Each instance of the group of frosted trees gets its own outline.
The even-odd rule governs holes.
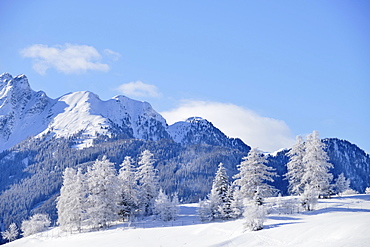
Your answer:
[[[277,190],[272,186],[265,183],[269,181],[273,182],[273,178],[276,174],[271,167],[264,165],[267,161],[265,156],[257,149],[252,149],[249,153],[238,166],[238,172],[234,177],[234,183],[230,185],[226,171],[222,163],[220,163],[214,179],[211,191],[205,200],[200,201],[199,215],[202,220],[229,219],[238,218],[242,215],[245,217],[245,227],[251,230],[257,230],[262,229],[265,212],[263,206],[263,198],[275,194]]]
[[[47,214],[36,214],[32,216],[27,220],[24,220],[21,225],[21,227],[22,235],[25,237],[45,230],[49,227],[51,222]],[[10,242],[16,239],[18,239],[17,238],[19,234],[19,230],[15,223],[12,223],[6,231],[2,232],[1,233],[3,238]]]
[[[63,178],[63,184],[60,195],[57,200],[58,222],[62,230],[69,231],[76,230],[80,231],[82,227],[99,228],[106,228],[110,223],[120,219],[132,221],[134,217],[151,215],[155,212],[161,220],[170,220],[176,217],[178,200],[175,195],[171,201],[168,196],[159,188],[157,175],[153,165],[155,161],[152,154],[146,149],[141,155],[136,166],[131,156],[125,158],[117,175],[117,173],[113,163],[104,157],[100,160],[96,160],[92,166],[88,168],[85,174],[80,170],[76,170],[72,168],[67,168],[64,173]]]
[[[61,229],[69,231],[80,230],[84,227],[96,228],[109,226],[111,222],[121,219],[132,221],[135,217],[155,214],[160,219],[166,221],[174,219],[177,215],[178,201],[176,193],[171,198],[162,191],[159,187],[156,171],[153,166],[155,161],[152,154],[147,150],[141,153],[137,163],[130,157],[125,157],[117,174],[114,164],[105,157],[97,161],[83,173],[81,169],[66,168],[63,175],[63,185],[59,196],[57,200],[58,220]],[[211,191],[205,200],[200,201],[199,215],[202,220],[233,219],[244,216],[246,228],[252,230],[262,229],[265,214],[264,203],[264,198],[269,196],[276,195],[277,191],[274,187],[268,184],[276,174],[271,167],[267,166],[266,156],[257,149],[252,149],[238,166],[238,173],[233,177],[234,182],[230,183],[226,170],[221,162],[220,163],[213,182]],[[324,149],[324,145],[320,139],[317,130],[305,138],[297,137],[297,142],[288,153],[290,160],[287,164],[287,172],[285,176],[289,183],[289,194],[299,196],[301,204],[305,210],[313,210],[319,197],[329,197],[332,193],[340,194],[349,189],[350,180],[345,178],[343,174],[339,175],[334,184],[331,184],[333,177],[329,170],[333,166],[328,161],[328,157]],[[27,221],[23,221],[21,229],[25,236],[36,232],[50,224],[50,220],[35,215]],[[3,237],[10,241],[18,236],[18,230],[13,223],[6,232],[2,232]]]
[[[297,142],[288,153],[290,160],[287,164],[287,168],[288,172],[285,175],[289,182],[289,190],[290,194],[300,196],[303,207],[308,211],[313,210],[318,198],[327,198],[334,194],[340,194],[349,189],[350,181],[344,177],[343,173],[339,175],[334,184],[330,184],[334,177],[328,170],[334,166],[327,161],[329,160],[328,156],[324,150],[324,143],[320,140],[318,132],[315,131],[306,137],[306,140],[299,136],[297,138]]]
[[[245,218],[245,228],[252,230],[257,230],[262,229],[265,214],[265,210],[263,206],[265,197],[275,195],[278,191],[267,182],[274,182],[273,178],[276,174],[271,167],[266,166],[266,156],[260,151],[256,149],[252,149],[239,165],[238,168],[239,173],[234,176],[235,181],[231,184],[229,183],[225,168],[220,164],[216,173],[210,193],[205,200],[200,202],[199,214],[202,220],[228,219],[240,217],[242,214]],[[327,198],[334,193],[339,194],[349,189],[349,185],[350,181],[340,174],[336,180],[335,185],[331,184],[333,177],[329,170],[333,166],[328,161],[329,158],[324,150],[324,145],[320,139],[316,130],[312,134],[308,135],[305,142],[302,137],[297,137],[297,142],[288,153],[290,160],[287,164],[287,169],[286,178],[289,182],[289,191],[291,195],[296,195],[300,197],[300,201],[305,210],[312,211],[319,197]]]

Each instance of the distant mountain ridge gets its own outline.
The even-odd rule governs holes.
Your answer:
[[[193,119],[168,126],[165,119],[151,107],[150,103],[137,101],[121,95],[115,97],[107,101],[102,101],[96,94],[85,91],[69,93],[56,99],[51,99],[43,91],[37,92],[32,90],[25,75],[20,75],[13,78],[10,74],[6,73],[0,75],[0,151],[10,148],[30,136],[43,137],[68,137],[79,134],[80,145],[75,146],[81,148],[91,146],[98,135],[119,135],[126,138],[154,141],[162,139],[171,139],[184,145],[204,143],[202,144],[218,145],[237,148],[244,151],[250,148],[239,139],[229,138],[206,120]]]

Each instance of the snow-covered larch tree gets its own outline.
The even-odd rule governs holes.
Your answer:
[[[350,178],[346,179],[343,173],[341,173],[335,181],[334,188],[336,193],[340,195],[342,193],[345,191],[350,189]]]
[[[109,226],[109,223],[118,219],[118,215],[119,209],[118,204],[120,200],[120,189],[114,166],[114,164],[109,161],[105,155],[101,160],[96,160],[92,167],[88,167],[87,178],[87,185],[89,193],[87,199],[87,215],[88,221],[90,226],[95,227],[105,227]]]
[[[213,210],[213,205],[211,205],[210,200],[206,199],[202,200],[199,200],[199,203],[198,214],[201,221],[212,221],[214,218]]]
[[[51,222],[49,216],[45,214],[36,214],[32,216],[31,216],[29,220],[24,220],[21,225],[21,231],[23,232],[23,236],[26,237],[36,233],[41,232],[47,230],[50,225]]]
[[[60,195],[57,200],[58,222],[62,230],[67,231],[71,231],[74,229],[80,231],[84,218],[86,202],[85,203],[86,195],[87,191],[86,190],[84,175],[80,168],[76,173],[76,170],[72,168],[66,168],[63,174],[63,184],[61,188]]]
[[[174,219],[176,219],[178,215],[179,211],[179,203],[180,205],[179,201],[178,194],[179,193],[175,192],[172,197],[172,201],[171,199],[172,205],[172,214],[174,215]]]
[[[148,150],[146,150],[141,153],[140,159],[138,163],[139,166],[136,173],[139,189],[139,194],[138,198],[139,200],[140,208],[142,215],[151,215],[154,203],[154,199],[157,197],[159,189],[157,173],[153,166],[155,161],[152,153]]]
[[[19,231],[15,223],[13,223],[9,226],[8,230],[7,230],[3,232],[1,232],[2,237],[10,242],[14,240],[18,237]]]
[[[250,151],[247,157],[244,157],[242,162],[238,166],[239,173],[234,176],[235,179],[234,184],[240,187],[240,194],[243,198],[248,199],[252,199],[257,191],[257,188],[259,188],[262,197],[273,195],[277,190],[272,186],[266,183],[267,181],[272,182],[274,181],[272,177],[277,175],[273,171],[274,169],[265,165],[266,161],[266,156],[264,156],[260,150],[254,148],[250,150]]]
[[[266,215],[265,209],[263,205],[263,198],[258,187],[253,199],[253,200],[246,201],[245,208],[243,215],[245,218],[244,226],[246,230],[255,231],[260,230],[263,228],[263,224],[265,220],[265,213]]]
[[[166,221],[174,220],[176,217],[175,212],[176,214],[176,210],[174,208],[178,207],[177,206],[174,202],[175,201],[171,201],[167,195],[160,189],[159,193],[154,202],[154,212],[161,220]]]
[[[301,136],[297,136],[297,142],[287,154],[290,158],[289,162],[287,164],[287,172],[285,175],[288,180],[289,184],[288,191],[289,189],[290,194],[294,195],[298,195],[302,194],[304,189],[304,185],[302,182],[302,177],[305,171],[305,168],[303,162],[303,158],[305,154],[305,146],[303,138]]]
[[[121,190],[121,200],[119,204],[120,206],[120,210],[119,214],[125,219],[131,219],[135,214],[138,209],[138,189],[137,182],[135,176],[135,172],[132,157],[126,156],[123,162],[119,171],[118,178],[120,184]]]
[[[229,192],[230,194],[231,203],[230,205],[231,211],[231,215],[230,213],[231,218],[236,218],[234,219],[241,217],[243,213],[243,199],[241,195],[240,196],[240,191],[238,187],[239,186],[230,186]]]
[[[310,184],[306,184],[304,190],[303,194],[300,197],[301,203],[305,210],[308,211],[312,211],[317,203],[319,194],[318,190],[313,186]]]
[[[305,171],[302,177],[302,183],[305,185],[305,191],[307,188],[316,190],[317,191],[312,193],[321,196],[325,197],[329,196],[330,190],[330,183],[333,177],[329,170],[333,165],[327,161],[329,160],[327,153],[324,150],[325,144],[320,140],[318,131],[313,131],[313,133],[307,136],[307,139],[305,145],[305,154],[303,158],[304,170]],[[307,184],[310,186],[306,186]]]

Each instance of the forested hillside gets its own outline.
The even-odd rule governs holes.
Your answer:
[[[222,161],[230,179],[237,173],[237,166],[248,153],[235,149],[219,146],[213,146],[205,144],[189,145],[185,146],[168,139],[163,139],[156,142],[132,139],[109,138],[105,136],[100,136],[91,147],[83,149],[70,148],[76,145],[76,138],[62,138],[46,140],[30,138],[11,149],[0,153],[0,188],[2,192],[0,196],[0,202],[1,222],[4,227],[13,222],[19,223],[33,213],[48,213],[54,222],[57,217],[55,200],[59,193],[62,181],[62,174],[66,167],[81,168],[85,171],[87,166],[91,165],[96,160],[106,155],[109,160],[115,164],[117,171],[125,156],[130,156],[136,161],[142,151],[149,150],[153,153],[155,161],[154,166],[158,171],[160,186],[168,195],[177,191],[181,203],[196,202],[204,197],[209,193],[218,164]],[[348,142],[335,139],[324,139],[331,162],[334,166],[332,172],[335,179],[342,171],[345,176],[351,179],[351,187],[361,193],[370,185],[369,176],[370,162],[369,156],[356,146]],[[284,176],[286,172],[286,164],[289,159],[286,155],[286,151],[282,151],[275,155],[267,155],[268,165],[276,169],[278,176],[274,178],[275,182],[271,183],[283,194],[287,194],[287,187],[288,183]]]

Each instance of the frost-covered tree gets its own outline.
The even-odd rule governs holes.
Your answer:
[[[297,136],[297,142],[287,154],[290,158],[289,162],[287,164],[287,172],[285,175],[288,180],[289,184],[288,191],[289,189],[290,194],[294,195],[298,195],[302,194],[304,189],[304,185],[302,181],[302,177],[305,171],[304,163],[303,162],[303,158],[305,154],[305,147],[303,138],[301,136]]]
[[[217,171],[214,178],[211,191],[206,200],[200,203],[202,208],[200,211],[200,217],[206,220],[221,219],[227,219],[232,218],[232,193],[231,186],[229,185],[227,172],[222,163],[220,163]]]
[[[18,237],[19,231],[15,223],[13,223],[9,226],[8,230],[7,230],[3,232],[1,232],[2,237],[10,242],[14,240]]]
[[[120,208],[119,214],[125,219],[129,219],[133,217],[138,209],[138,188],[132,158],[128,156],[126,156],[123,162],[119,171],[118,178],[120,184],[121,190],[121,200],[119,204]]]
[[[154,212],[161,220],[166,221],[174,220],[176,217],[176,212],[177,204],[175,204],[175,200],[170,200],[170,199],[161,189],[157,197],[154,202]]]
[[[171,199],[172,205],[172,214],[174,215],[174,219],[176,219],[178,215],[179,211],[179,203],[180,205],[179,201],[178,194],[179,193],[175,192],[172,197],[172,201]]]
[[[219,207],[220,218],[223,219],[230,219],[235,217],[233,209],[233,193],[232,188],[229,184],[226,196],[226,200],[222,202],[222,203]]]
[[[235,219],[241,217],[243,213],[243,199],[241,195],[240,196],[240,191],[238,187],[231,186],[229,190],[231,197],[230,196],[231,201],[230,208],[231,208],[231,212],[230,216]]]
[[[36,233],[41,232],[47,230],[50,225],[51,222],[49,216],[45,214],[36,214],[32,216],[31,216],[29,220],[24,220],[21,225],[21,231],[23,232],[23,236],[26,237]]]
[[[306,184],[304,190],[304,191],[300,198],[301,199],[301,203],[304,208],[306,211],[310,211],[314,210],[315,205],[316,205],[318,200],[319,192],[316,187],[312,186],[314,185]]]
[[[157,171],[155,170],[153,165],[155,161],[152,153],[148,150],[146,150],[141,153],[140,159],[138,163],[139,166],[136,173],[139,189],[139,196],[138,194],[139,200],[141,213],[144,215],[148,215],[152,214],[153,204],[154,206],[154,201],[158,194],[159,188],[158,182]]]
[[[61,188],[60,195],[57,200],[58,222],[62,230],[67,231],[71,231],[74,229],[80,231],[84,218],[86,207],[86,189],[84,176],[80,168],[77,172],[74,168],[66,168],[63,174],[63,184]]]
[[[263,205],[259,205],[253,201],[249,201],[249,204],[245,205],[245,210],[243,214],[244,218],[244,227],[246,230],[255,231],[263,229],[263,224],[265,220],[265,216],[266,214],[265,209]]]
[[[210,200],[206,199],[204,200],[199,200],[199,204],[198,213],[199,217],[201,220],[202,221],[211,221],[214,219],[213,208],[213,204],[212,206]]]
[[[114,164],[109,161],[105,155],[101,160],[96,160],[92,167],[88,167],[87,176],[87,185],[89,193],[87,199],[87,216],[89,225],[93,227],[105,227],[109,226],[109,223],[118,219],[118,214],[119,210],[118,203],[120,199],[120,190],[118,180],[114,166]]]
[[[211,203],[213,206],[213,217],[216,218],[221,218],[226,219],[231,217],[231,196],[229,192],[229,184],[227,172],[222,163],[220,163],[217,171],[214,178],[210,195],[209,196],[210,201],[211,199]]]
[[[244,198],[248,199],[252,199],[257,191],[257,188],[259,188],[262,197],[273,195],[277,191],[274,187],[266,183],[267,181],[272,182],[274,181],[272,177],[277,175],[273,171],[274,169],[265,165],[267,161],[265,156],[262,153],[262,152],[255,148],[250,150],[250,151],[247,157],[244,157],[242,162],[238,166],[239,173],[234,176],[235,179],[234,184],[240,187],[240,195]]]
[[[365,194],[370,194],[370,187],[367,187],[365,190]]]
[[[333,177],[331,173],[329,173],[329,169],[333,167],[333,165],[327,161],[329,160],[327,153],[324,150],[325,145],[324,144],[319,137],[319,133],[317,131],[313,131],[313,133],[307,136],[307,139],[305,145],[305,154],[303,158],[304,169],[304,173],[302,177],[302,182],[305,186],[305,190],[309,188],[316,191],[312,193],[318,193],[318,195],[325,197],[329,196],[330,192],[330,183]],[[306,191],[303,193],[307,193]]]
[[[335,181],[334,188],[336,193],[339,194],[340,194],[349,189],[350,189],[350,178],[346,179],[343,173],[341,173],[337,178]]]

